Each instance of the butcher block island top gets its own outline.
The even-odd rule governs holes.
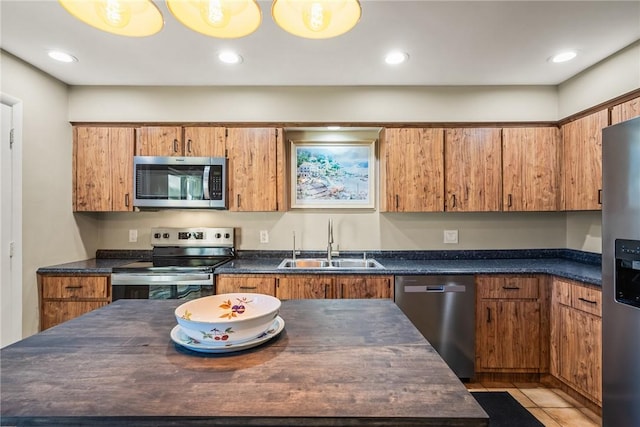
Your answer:
[[[119,300],[109,305],[25,339],[1,350],[1,425],[270,426],[488,426],[488,417],[459,380],[396,305],[390,300],[284,300],[279,314],[286,324],[280,335],[257,347],[236,353],[214,354],[194,352],[174,343],[169,335],[176,324],[174,310],[181,301]]]

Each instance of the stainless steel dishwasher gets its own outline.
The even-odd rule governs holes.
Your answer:
[[[475,348],[475,292],[474,275],[422,276],[395,276],[395,302],[461,380],[467,380],[474,377]]]

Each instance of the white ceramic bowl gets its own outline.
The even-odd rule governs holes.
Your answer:
[[[269,328],[278,314],[281,303],[279,299],[269,295],[249,293],[231,293],[209,296],[188,301],[176,308],[175,315],[178,323],[185,334],[197,341],[209,344],[237,344],[251,340],[259,336]]]

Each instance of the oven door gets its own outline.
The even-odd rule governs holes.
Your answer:
[[[139,273],[115,273],[111,274],[112,294],[112,300],[125,299],[181,299],[185,300],[194,299],[214,294],[213,274],[200,272],[188,273],[160,273],[143,272]]]

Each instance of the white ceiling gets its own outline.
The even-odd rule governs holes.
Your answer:
[[[163,0],[154,0],[164,17],[165,27],[156,35],[137,39],[118,36],[96,30],[73,18],[54,0],[0,0],[1,28],[0,48],[71,85],[467,85],[556,85],[623,48],[640,39],[640,1],[439,1],[361,0],[362,18],[353,30],[334,39],[310,40],[295,37],[278,28],[270,16],[270,1],[260,0],[263,18],[261,26],[255,33],[241,39],[229,40],[210,38],[183,27],[169,12]],[[392,48],[406,51],[411,56],[407,63],[393,67],[384,64],[383,55]],[[216,55],[222,49],[235,49],[245,58],[243,63],[231,66],[218,62]],[[79,62],[68,64],[57,63],[47,57],[47,51],[54,48],[65,50],[78,58]],[[580,55],[570,63],[554,64],[546,61],[551,55],[565,49],[576,49]]]

